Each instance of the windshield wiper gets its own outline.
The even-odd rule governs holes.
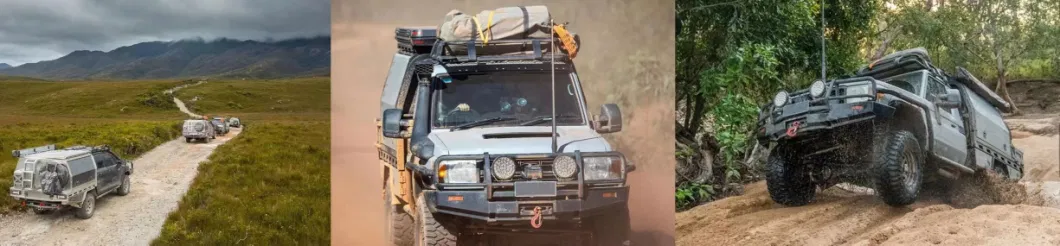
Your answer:
[[[466,129],[489,124],[502,121],[514,120],[516,118],[510,117],[495,117],[491,118],[482,119],[466,123],[449,128],[451,132],[453,131]]]
[[[554,119],[550,116],[541,116],[534,119],[529,120],[519,124],[521,126],[530,126],[548,122],[550,122]],[[558,118],[571,118],[576,117],[578,116],[566,115],[559,115]]]

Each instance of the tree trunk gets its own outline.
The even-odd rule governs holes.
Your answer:
[[[692,111],[692,119],[690,123],[686,125],[686,129],[690,130],[692,132],[699,132],[701,125],[702,118],[705,113],[703,110],[706,99],[700,96],[694,96],[693,98],[695,99],[694,108]]]
[[[1016,103],[1012,100],[1009,92],[1007,86],[1006,76],[1006,72],[1004,68],[1000,68],[998,72],[998,82],[996,90],[1009,104],[1011,108],[1012,115],[1022,115]]]

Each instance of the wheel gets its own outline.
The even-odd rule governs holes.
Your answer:
[[[417,241],[414,245],[421,246],[457,246],[457,228],[452,221],[446,221],[444,215],[435,215],[431,213],[426,205],[426,200],[422,192],[417,197],[416,201],[417,207],[416,211],[417,215],[416,227],[415,232]]]
[[[77,218],[84,219],[89,219],[94,215],[94,211],[96,203],[96,195],[95,191],[90,191],[85,194],[85,199],[81,206],[82,207],[77,208],[75,215]]]
[[[48,214],[52,212],[54,210],[50,209],[44,209],[38,208],[34,208],[32,209],[34,213],[39,215]]]
[[[131,189],[131,184],[130,177],[129,175],[125,175],[123,174],[124,177],[121,185],[118,189],[116,193],[116,194],[120,196],[124,196],[130,193]]]
[[[186,143],[191,143],[192,139],[190,138],[186,138]]]
[[[886,204],[893,206],[904,206],[913,203],[918,197],[922,180],[923,153],[915,136],[909,132],[904,130],[890,131],[880,138],[882,141],[877,143],[876,156],[875,184],[878,192]]]
[[[386,230],[389,235],[392,244],[396,246],[409,246],[413,245],[413,229],[415,222],[411,215],[395,208],[396,207],[390,203],[393,198],[389,185],[390,186],[389,180],[384,183],[384,190],[385,196],[383,200],[386,213],[388,217]]]
[[[773,201],[786,206],[800,206],[808,204],[815,196],[816,188],[809,178],[802,165],[785,153],[785,149],[778,146],[771,151],[768,157],[766,178],[768,191]]]
[[[602,214],[593,219],[591,223],[592,239],[587,241],[586,246],[628,245],[630,230],[630,222],[628,205],[624,204],[607,213]]]

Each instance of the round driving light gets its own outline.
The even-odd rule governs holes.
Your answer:
[[[558,156],[555,160],[553,166],[553,171],[557,177],[567,179],[572,178],[577,171],[577,164],[574,158],[570,156]]]
[[[494,177],[500,180],[504,180],[511,179],[515,173],[515,169],[516,165],[513,159],[508,157],[500,157],[493,160],[491,167]]]
[[[788,97],[788,93],[785,91],[779,91],[775,96],[773,100],[773,103],[775,107],[779,107],[784,106],[787,102],[789,98]]]
[[[819,80],[813,83],[810,88],[810,92],[812,96],[816,98],[819,97],[823,96],[825,89],[825,83]]]

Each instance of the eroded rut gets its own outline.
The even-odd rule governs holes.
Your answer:
[[[763,181],[746,186],[744,195],[719,200],[677,214],[677,245],[1060,245],[1060,157],[1060,139],[1056,134],[1056,128],[1042,130],[1038,127],[1014,121],[1013,144],[1024,151],[1025,175],[1019,184],[995,185],[1000,190],[993,192],[1003,194],[1018,193],[1011,189],[1026,189],[1026,197],[1017,204],[993,204],[968,207],[960,207],[962,201],[947,203],[929,196],[905,208],[895,208],[885,205],[880,199],[868,192],[835,187],[819,192],[814,203],[800,207],[787,207],[776,204],[770,198]]]
[[[204,162],[217,147],[240,134],[242,128],[231,128],[230,132],[209,142],[198,142],[186,143],[182,137],[167,142],[133,160],[134,172],[131,176],[131,191],[127,196],[108,195],[98,200],[94,216],[86,220],[77,219],[70,209],[43,215],[36,215],[29,211],[10,214],[0,217],[0,245],[147,245],[158,236],[168,214],[176,209],[179,202],[196,176],[199,163]],[[183,107],[183,112],[194,115]]]

